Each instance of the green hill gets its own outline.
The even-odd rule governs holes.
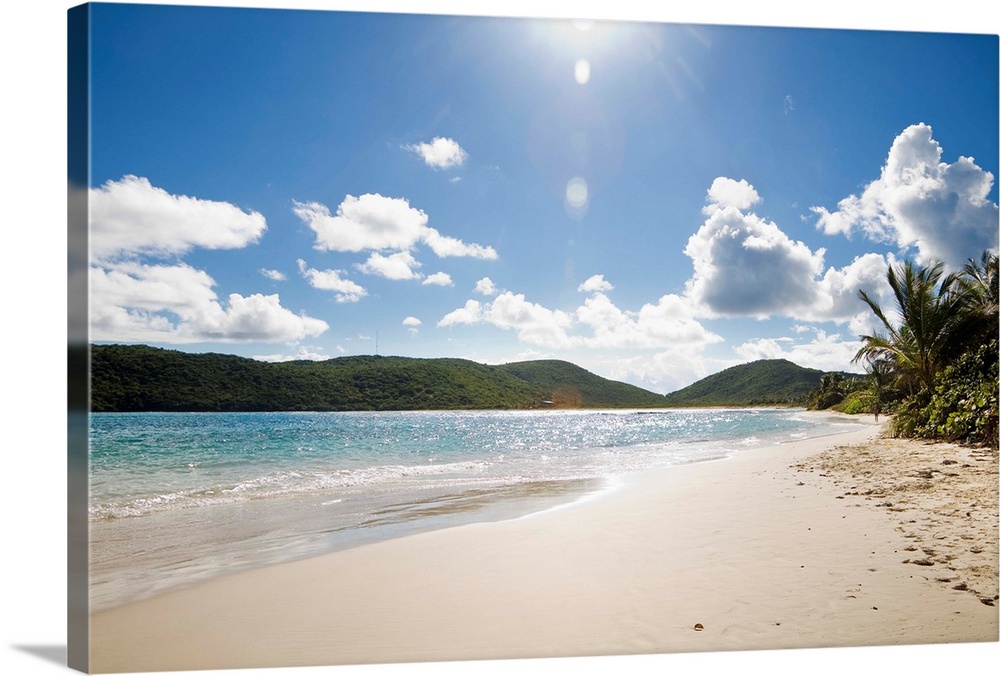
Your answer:
[[[523,381],[540,388],[549,393],[550,399],[556,406],[602,406],[615,407],[664,406],[663,396],[632,385],[599,377],[569,362],[557,360],[537,360],[507,364],[497,368],[511,374]]]
[[[805,405],[810,392],[820,386],[820,379],[824,372],[805,368],[783,359],[757,361],[732,367],[705,378],[685,388],[666,395],[664,399],[665,405],[673,407],[728,406]]]
[[[317,410],[342,411],[448,409],[527,409],[548,406],[597,407],[637,407],[663,404],[663,397],[640,388],[601,378],[567,362],[545,361],[489,366],[462,359],[425,359],[371,356],[343,357],[324,361],[262,362],[242,357],[213,353],[195,354],[140,345],[95,345],[91,347],[91,403],[93,411],[264,411]]]

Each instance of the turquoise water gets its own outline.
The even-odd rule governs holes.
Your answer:
[[[400,412],[394,413],[189,413],[93,414],[90,423],[90,465],[91,597],[93,609],[106,608],[226,572],[293,559],[399,535],[471,521],[506,518],[550,507],[608,487],[615,477],[658,467],[725,458],[747,448],[844,431],[857,424],[784,410],[695,410],[683,411]]]

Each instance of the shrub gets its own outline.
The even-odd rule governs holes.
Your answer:
[[[872,394],[867,390],[858,390],[848,394],[840,403],[832,408],[837,411],[848,414],[866,414],[874,412],[874,400]]]
[[[922,392],[905,400],[894,418],[893,432],[900,436],[914,436],[958,442],[998,445],[998,342],[995,338],[973,351],[965,354],[941,373],[932,393]]]

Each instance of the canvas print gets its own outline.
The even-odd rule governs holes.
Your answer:
[[[70,138],[70,666],[97,673],[613,655],[997,641],[998,213],[998,35],[94,3],[69,10]]]

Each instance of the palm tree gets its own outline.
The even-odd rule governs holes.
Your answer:
[[[891,360],[883,358],[877,358],[866,363],[865,370],[868,375],[868,389],[871,399],[871,408],[877,423],[879,415],[882,411],[888,394],[891,390],[892,384],[896,376],[896,368]]]
[[[968,331],[969,343],[975,345],[996,337],[1000,328],[1000,312],[998,312],[998,297],[1000,293],[998,289],[998,255],[988,250],[983,252],[980,261],[969,259],[959,276],[959,283],[968,301],[968,311],[971,316]]]
[[[820,376],[820,386],[810,393],[810,408],[820,410],[829,408],[841,402],[844,398],[850,389],[850,385],[844,375],[840,373],[826,373]]]
[[[944,275],[943,265],[939,262],[925,268],[907,261],[899,266],[890,266],[887,277],[895,299],[898,322],[891,321],[878,302],[862,290],[858,295],[870,308],[885,328],[885,333],[876,332],[861,337],[863,345],[854,358],[854,363],[864,359],[870,362],[889,359],[902,375],[912,394],[922,388],[932,388],[937,373],[965,340],[970,326],[970,293],[955,274]]]
[[[980,262],[969,258],[963,269],[962,283],[975,295],[985,311],[996,316],[998,309],[998,295],[1000,291],[998,285],[998,255],[991,251],[987,250],[982,254]]]

